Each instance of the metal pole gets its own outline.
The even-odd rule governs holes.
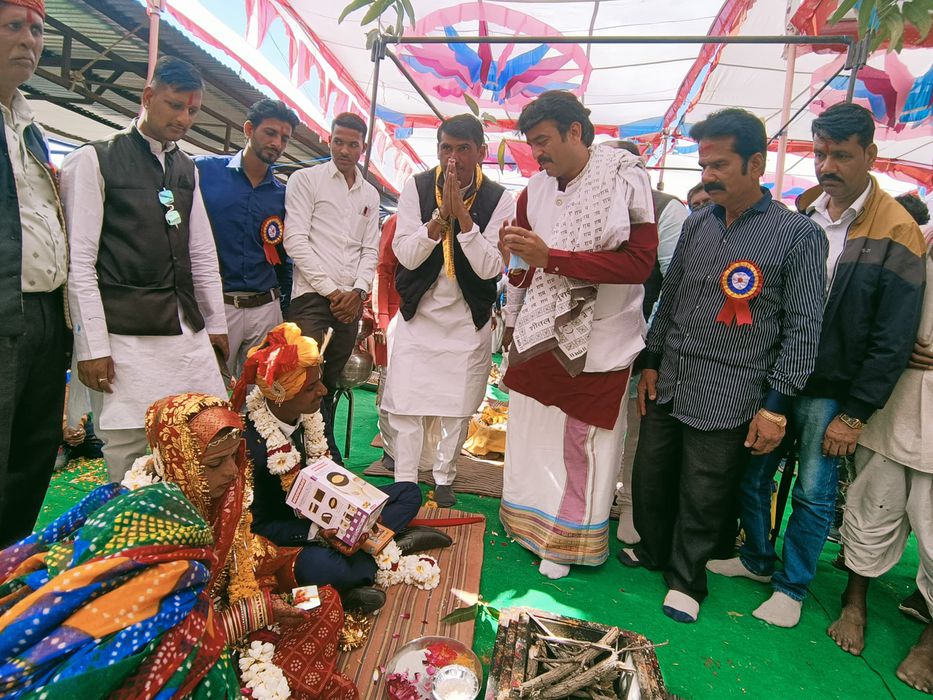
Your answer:
[[[147,7],[147,12],[149,16],[148,68],[146,85],[148,85],[152,80],[159,53],[159,38],[160,16],[164,8],[164,0],[148,0]]]
[[[567,36],[406,36],[382,35],[382,39],[387,43],[402,44],[470,44],[474,43],[489,44],[505,43],[516,44],[709,44],[766,44],[837,45],[850,46],[853,42],[852,37],[843,35],[803,36],[770,35],[766,36],[709,36],[705,35],[683,36]]]
[[[446,118],[435,105],[428,95],[424,91],[395,53],[386,47],[385,54],[390,58],[397,68],[421,97],[436,116],[442,121]]]
[[[795,66],[797,51],[797,46],[793,44],[788,46],[787,71],[785,81],[784,96],[781,114],[781,122],[787,124],[790,113],[795,73]],[[774,196],[779,202],[782,197],[785,161],[788,136],[788,130],[786,126],[781,132],[778,144],[777,157],[775,168]]]
[[[367,145],[365,154],[363,172],[365,177],[369,177],[369,170],[373,145],[375,139],[376,111],[379,87],[379,81],[381,62],[385,55],[385,46],[384,37],[380,34],[376,36],[371,52],[371,59],[374,63],[373,83],[371,93],[371,99],[368,128],[369,128],[369,139]]]
[[[164,0],[147,0],[147,12],[149,19],[148,63],[146,85],[149,85],[152,81],[156,64],[158,60],[159,46],[159,39],[160,17],[161,13],[164,8]],[[137,118],[141,119],[143,111],[143,106],[141,101],[137,113]]]
[[[662,192],[664,191],[664,179],[666,158],[668,151],[668,139],[670,138],[673,144],[673,137],[668,135],[667,133],[663,133],[661,141],[662,154],[659,163],[659,177],[657,189]]]
[[[853,44],[849,46],[846,62],[844,67],[850,69],[847,89],[846,102],[851,103],[854,97],[854,92],[858,75],[860,68],[867,64],[867,61],[870,54],[870,47],[873,36],[873,31],[869,30],[866,35]]]

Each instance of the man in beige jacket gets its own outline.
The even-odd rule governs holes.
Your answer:
[[[892,568],[900,559],[912,529],[916,535],[920,561],[917,584],[929,610],[933,614],[933,416],[929,415],[933,409],[933,284],[927,284],[918,336],[911,359],[884,408],[875,413],[860,435],[855,456],[857,475],[848,492],[847,506],[841,531],[849,575],[840,616],[828,629],[828,633],[843,650],[858,656],[864,647],[867,611],[866,596],[869,583]],[[897,669],[898,678],[918,690],[933,694],[933,624],[928,622],[920,638]],[[933,274],[933,252],[931,248],[926,257],[927,276]]]

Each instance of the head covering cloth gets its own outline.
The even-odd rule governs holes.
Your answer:
[[[0,5],[5,4],[19,6],[32,10],[40,14],[44,19],[46,14],[44,0],[1,0]]]
[[[239,410],[245,401],[247,385],[256,384],[265,397],[278,403],[294,398],[305,385],[307,377],[307,368],[322,364],[323,356],[315,340],[302,335],[301,329],[294,323],[286,322],[274,327],[266,336],[260,345],[250,349],[243,370],[235,388],[231,402],[235,410]]]

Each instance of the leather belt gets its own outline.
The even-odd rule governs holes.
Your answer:
[[[265,292],[249,292],[225,293],[223,295],[224,303],[238,309],[245,308],[255,308],[272,302],[280,298],[280,292],[278,288],[274,288]]]

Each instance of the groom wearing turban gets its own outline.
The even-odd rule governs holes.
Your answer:
[[[277,545],[303,548],[295,563],[295,577],[300,584],[333,585],[341,594],[345,608],[372,611],[384,605],[385,593],[372,586],[378,566],[372,556],[340,542],[330,530],[319,531],[316,525],[298,516],[286,502],[286,495],[301,468],[323,456],[329,456],[323,421],[319,411],[321,399],[328,391],[323,385],[321,368],[326,341],[320,351],[314,339],[302,336],[300,328],[292,323],[283,323],[271,330],[260,345],[250,350],[232,400],[237,410],[243,403],[247,384],[254,383],[255,387],[246,398],[245,440],[254,468],[253,530]],[[390,496],[381,516],[383,525],[396,533],[396,542],[405,553],[448,545],[452,541],[445,534],[430,528],[408,526],[421,504],[421,491],[415,483],[401,482],[379,488]]]

